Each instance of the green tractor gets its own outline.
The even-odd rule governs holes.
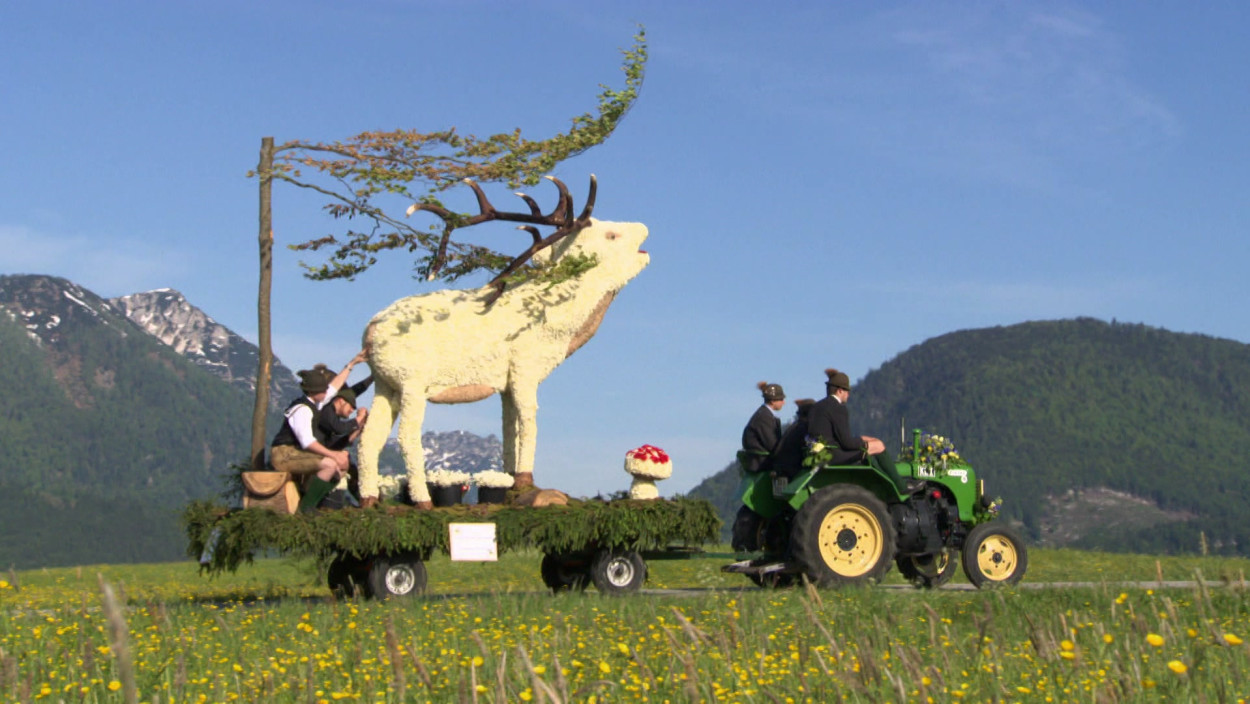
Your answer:
[[[895,464],[900,475],[909,479],[909,490],[901,494],[887,475],[872,466],[811,466],[789,479],[767,471],[742,475],[742,506],[733,525],[733,546],[743,560],[724,567],[724,571],[744,574],[759,586],[788,586],[802,575],[819,587],[831,587],[879,582],[894,563],[915,587],[936,588],[951,580],[960,562],[969,581],[978,588],[1019,583],[1027,568],[1027,551],[1017,532],[996,518],[999,502],[988,498],[972,467],[960,462],[932,461],[918,429],[913,434],[911,450]]]

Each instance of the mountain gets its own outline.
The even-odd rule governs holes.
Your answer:
[[[110,299],[108,303],[148,333],[205,370],[248,394],[255,394],[259,349],[188,302],[180,292],[167,288]],[[282,410],[289,401],[300,395],[298,381],[293,372],[275,358],[272,366],[269,402],[272,409]]]
[[[1250,446],[1250,345],[1201,335],[1176,333],[1152,327],[1081,318],[954,332],[918,344],[866,375],[853,389],[849,405],[854,431],[882,438],[896,454],[902,425],[948,436],[986,482],[988,492],[1005,498],[1005,518],[1019,522],[1037,544],[1144,552],[1210,552],[1250,555],[1250,480],[1241,448]],[[732,465],[691,492],[709,496],[732,484],[736,470]],[[737,509],[736,499],[721,508],[727,516]]]
[[[244,461],[249,454],[251,403],[247,396],[191,363],[143,330],[101,297],[65,279],[45,276],[6,276],[0,280],[0,387],[7,391],[0,399],[0,534],[0,564],[65,564],[127,559],[171,559],[183,554],[174,514],[187,500],[215,494],[221,488],[221,476],[230,463]]]

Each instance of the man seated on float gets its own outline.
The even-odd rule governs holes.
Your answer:
[[[368,409],[357,405],[358,396],[366,391],[372,383],[372,375],[364,380],[347,388],[340,389],[330,403],[326,404],[318,414],[313,436],[331,451],[350,452],[350,447],[360,436],[368,415]],[[358,496],[358,471],[355,462],[349,462],[349,468],[346,474],[348,492],[353,498]],[[331,501],[335,495],[333,492],[330,495]],[[344,484],[340,479],[339,486]],[[353,499],[352,505],[357,505]]]
[[[849,423],[849,413],[846,406],[850,391],[849,376],[835,369],[826,369],[826,385],[828,396],[812,406],[808,423],[809,440],[823,443],[833,452],[827,464],[835,466],[865,464],[884,472],[894,483],[899,494],[909,493],[911,486],[898,473],[893,461],[881,440],[867,436],[856,436],[851,433]]]
[[[776,451],[772,457],[772,470],[778,475],[788,479],[796,476],[804,470],[803,461],[807,454],[807,441],[810,413],[815,399],[799,399],[794,402],[797,410],[795,419],[783,432]]]
[[[314,434],[314,422],[318,413],[335,397],[346,381],[355,365],[365,360],[365,353],[363,349],[336,376],[322,363],[311,369],[298,371],[304,395],[290,402],[284,414],[284,423],[272,441],[271,463],[275,470],[301,475],[315,474],[309,480],[299,507],[299,511],[312,511],[334,487],[342,473],[348,470],[351,459],[346,451],[329,449]]]

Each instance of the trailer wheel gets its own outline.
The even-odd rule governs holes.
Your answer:
[[[565,554],[545,554],[541,562],[540,571],[543,583],[555,593],[568,590],[577,591],[583,591],[590,581],[589,564],[587,559]]]
[[[345,554],[341,554],[336,556],[329,566],[327,572],[327,580],[329,588],[339,598],[351,598],[357,596],[368,596],[368,571],[366,563],[362,560]]]
[[[958,561],[950,550],[945,549],[939,553],[932,555],[910,555],[897,557],[896,562],[901,573],[914,587],[925,589],[935,589],[947,583],[954,575],[958,567]]]
[[[646,564],[640,555],[633,551],[619,551],[601,550],[595,554],[590,566],[590,577],[598,591],[604,594],[622,594],[635,592],[640,589],[646,578]]]
[[[1027,551],[1017,532],[997,521],[976,525],[968,534],[963,547],[962,564],[965,574],[971,583],[978,588],[1017,584],[1024,576],[1028,564]]]
[[[380,556],[374,559],[368,574],[368,585],[373,596],[379,599],[387,599],[393,597],[405,597],[415,595],[424,591],[427,585],[427,571],[419,553],[400,553],[402,554]]]
[[[795,517],[791,531],[791,549],[794,560],[813,583],[821,587],[864,584],[879,581],[891,566],[895,551],[895,530],[885,504],[867,489],[851,485],[834,485],[816,492],[801,507]]]

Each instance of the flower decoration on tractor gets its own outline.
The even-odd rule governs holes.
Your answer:
[[[914,452],[912,447],[905,447],[900,455],[899,460],[915,462],[916,477],[932,477],[953,467],[967,466],[967,464],[954,446],[952,441],[944,436],[933,434],[922,434],[919,440],[918,453]]]

